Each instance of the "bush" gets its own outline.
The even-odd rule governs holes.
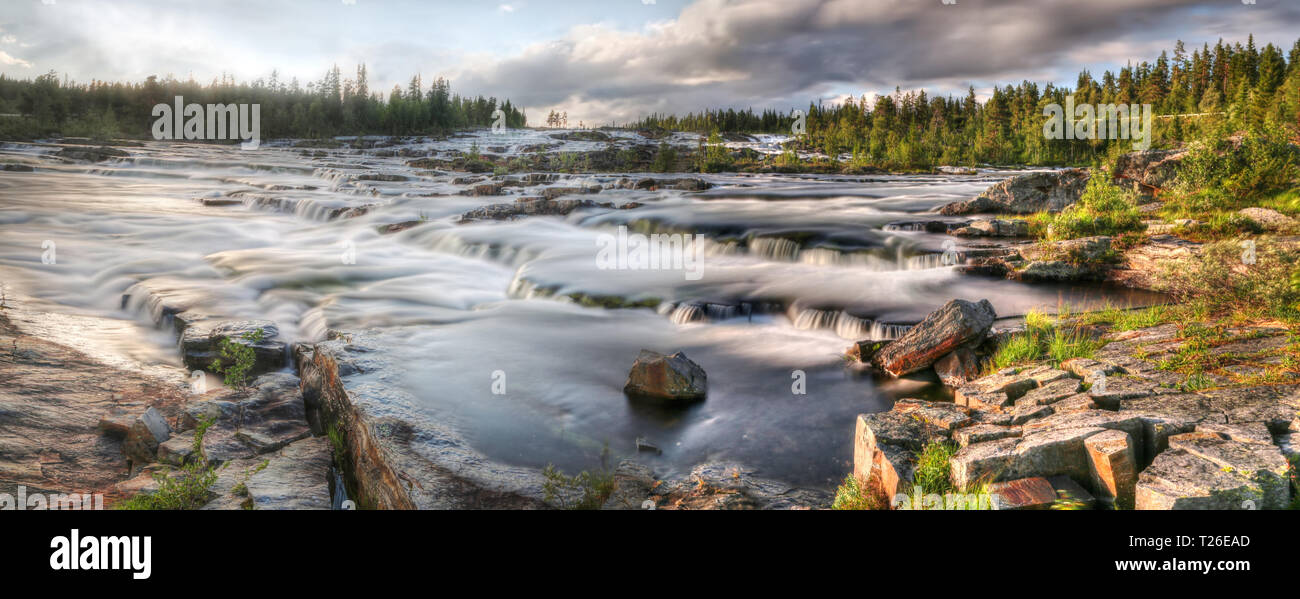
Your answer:
[[[1061,240],[1100,235],[1109,235],[1113,236],[1143,228],[1132,194],[1113,184],[1105,176],[1092,176],[1079,201],[1055,215],[1041,218],[1046,225],[1043,235],[1048,240]]]
[[[244,343],[224,338],[219,341],[219,354],[221,359],[213,368],[217,373],[225,375],[223,381],[225,385],[240,388],[247,386],[249,375],[255,363],[256,357],[254,348]],[[242,334],[240,339],[252,343],[260,343],[264,338],[264,332],[260,329]]]
[[[848,474],[838,488],[831,509],[836,510],[878,510],[887,508],[888,503],[879,491],[874,491],[859,483],[853,474]]]

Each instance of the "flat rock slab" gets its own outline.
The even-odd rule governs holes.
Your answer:
[[[269,461],[265,467],[250,476],[245,483],[253,509],[266,510],[284,510],[331,509],[328,475],[332,460],[332,445],[326,437],[316,437],[295,442],[268,456]]]
[[[1254,481],[1238,472],[1226,471],[1217,463],[1184,450],[1172,448],[1160,454],[1140,475],[1136,491],[1136,510],[1194,509],[1199,510],[1237,510],[1262,508],[1274,494],[1267,492]]]

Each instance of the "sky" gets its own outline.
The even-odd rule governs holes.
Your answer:
[[[317,81],[335,63],[347,76],[366,63],[372,91],[406,85],[417,72],[427,85],[439,76],[450,79],[454,93],[508,98],[528,111],[530,124],[541,124],[549,110],[567,111],[570,124],[622,123],[652,112],[681,114],[708,107],[792,110],[813,102],[923,87],[933,94],[964,95],[970,85],[984,98],[993,85],[1030,80],[1072,86],[1080,69],[1099,71],[1154,58],[1182,38],[1190,49],[1219,40],[1243,41],[1253,32],[1260,47],[1270,41],[1288,51],[1300,35],[1300,0],[428,0],[424,1],[382,0],[5,0],[0,19],[0,74],[27,79],[52,70],[76,81],[105,80],[141,81],[152,74],[208,82],[224,73],[249,81],[277,71],[283,80]]]

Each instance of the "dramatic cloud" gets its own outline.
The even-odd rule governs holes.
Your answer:
[[[52,69],[75,79],[140,79],[153,74],[210,80],[225,72],[246,79],[265,76],[276,68],[284,79],[316,80],[333,63],[349,74],[356,63],[368,63],[372,90],[386,90],[420,72],[426,83],[439,75],[450,77],[457,92],[508,98],[525,107],[536,123],[551,109],[568,111],[571,120],[596,124],[633,119],[650,112],[685,112],[710,107],[797,108],[815,100],[923,87],[934,93],[963,94],[971,84],[984,96],[991,85],[1031,80],[1071,84],[1080,68],[1103,69],[1152,58],[1180,38],[1193,47],[1222,38],[1237,42],[1254,32],[1259,46],[1271,41],[1288,49],[1300,30],[1300,3],[1289,0],[1261,0],[1250,6],[1231,0],[956,0],[956,5],[930,0],[581,0],[573,2],[359,2],[350,5],[307,0],[237,0],[232,4],[122,0],[111,4],[17,3],[0,18],[0,72],[24,78]]]
[[[462,72],[457,82],[545,110],[556,108],[598,122],[631,119],[650,111],[683,112],[709,106],[801,108],[811,99],[841,97],[844,93],[887,92],[898,86],[959,94],[969,85],[984,86],[1027,79],[1069,82],[1082,66],[1104,67],[1152,58],[1179,38],[1194,44],[1255,33],[1260,40],[1289,44],[1300,29],[1300,5],[1261,2],[1253,6],[1218,1],[1156,0],[1000,0],[961,0],[955,5],[895,0],[832,0],[821,2],[792,2],[788,0],[700,0],[683,10],[678,18],[630,32],[600,25],[575,26],[562,38],[533,45],[515,57],[484,61]]]

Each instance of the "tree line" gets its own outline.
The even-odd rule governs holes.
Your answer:
[[[1300,134],[1300,40],[1286,54],[1272,43],[1258,49],[1252,36],[1244,43],[1205,45],[1189,53],[1182,40],[1154,60],[1124,66],[1118,73],[1107,70],[1098,77],[1088,70],[1081,71],[1073,88],[1023,81],[1016,85],[995,86],[987,101],[978,102],[973,86],[964,97],[932,97],[923,90],[850,98],[837,104],[810,103],[805,113],[805,132],[798,144],[833,157],[849,154],[854,162],[889,167],[925,167],[937,165],[1010,164],[1054,165],[1087,163],[1112,151],[1132,148],[1129,140],[1046,139],[1043,133],[1044,109],[1051,104],[1064,105],[1071,94],[1076,104],[1150,104],[1156,116],[1153,137],[1157,142],[1182,141],[1214,131],[1252,131],[1287,140]],[[701,132],[791,132],[795,114],[762,111],[709,110],[680,117],[655,113],[629,126]]]
[[[507,99],[453,94],[448,81],[440,76],[427,88],[416,74],[405,88],[394,86],[385,100],[380,92],[370,90],[365,65],[359,65],[353,78],[344,78],[336,65],[319,80],[303,85],[295,78],[285,82],[277,73],[249,82],[237,82],[226,74],[208,84],[151,76],[139,84],[93,80],[85,85],[60,78],[52,71],[32,79],[16,79],[0,74],[0,114],[21,115],[0,117],[0,137],[16,138],[42,136],[54,133],[105,138],[149,136],[153,106],[160,103],[172,104],[175,96],[183,96],[186,104],[260,104],[262,137],[320,138],[339,135],[378,134],[399,135],[437,133],[470,127],[491,126],[498,120],[494,114],[500,109],[506,127],[526,127],[526,113]]]

